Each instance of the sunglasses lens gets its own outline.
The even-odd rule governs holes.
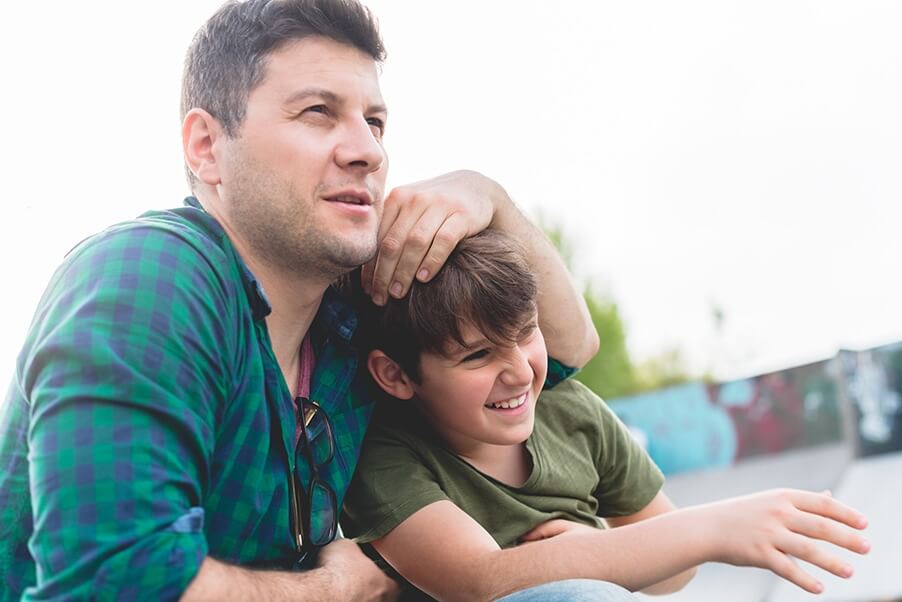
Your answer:
[[[331,459],[333,454],[332,449],[332,440],[328,433],[323,433],[322,435],[315,438],[311,443],[311,452],[313,460],[317,467],[321,467],[327,464]]]
[[[335,534],[337,519],[337,504],[333,491],[317,480],[312,484],[310,504],[311,509],[309,538],[312,545],[319,546],[325,545],[331,541]]]

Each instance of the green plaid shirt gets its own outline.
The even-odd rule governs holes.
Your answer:
[[[306,484],[306,464],[295,448],[295,409],[272,350],[264,318],[272,311],[265,295],[217,222],[189,198],[184,208],[149,213],[90,238],[72,251],[53,277],[37,309],[0,415],[0,599],[176,599],[189,584],[206,555],[245,566],[292,568],[297,558],[290,525],[288,477],[296,469]],[[320,475],[334,487],[341,502],[355,466],[374,398],[368,379],[357,375],[357,354],[351,342],[357,319],[335,290],[329,288],[310,332],[317,358],[310,394],[330,415],[336,435],[336,456]]]

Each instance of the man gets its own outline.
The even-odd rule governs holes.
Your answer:
[[[183,208],[151,213],[104,231],[75,248],[54,276],[36,312],[0,417],[0,565],[3,599],[309,599],[360,600],[392,597],[396,588],[352,542],[330,540],[372,408],[371,389],[358,368],[352,337],[356,319],[331,282],[379,254],[363,271],[363,284],[377,303],[404,295],[414,277],[428,281],[460,239],[488,227],[503,229],[527,244],[530,264],[540,277],[542,321],[550,352],[570,366],[581,366],[598,347],[586,310],[553,249],[517,211],[499,185],[475,173],[459,172],[397,189],[383,200],[387,163],[382,138],[387,118],[375,68],[385,53],[370,14],[353,0],[253,0],[227,3],[198,33],[187,57],[183,91],[183,146],[193,193]]]

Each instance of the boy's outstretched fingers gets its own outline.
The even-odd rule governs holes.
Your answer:
[[[823,592],[823,585],[815,578],[802,569],[795,560],[785,554],[774,549],[768,568],[773,572],[784,579],[793,583],[806,591],[815,594],[819,594]]]
[[[829,491],[821,494],[803,491],[794,491],[793,502],[796,507],[803,511],[823,516],[845,524],[857,529],[863,529],[867,527],[867,521],[866,517],[854,509],[835,499]]]
[[[853,568],[840,558],[824,549],[815,542],[811,538],[793,533],[787,533],[784,539],[779,543],[778,547],[783,553],[818,567],[839,577],[846,578],[851,577],[853,573]]]
[[[870,548],[869,542],[860,534],[848,528],[859,530],[866,529],[868,522],[866,517],[852,508],[827,495],[804,492],[795,492],[793,503],[802,513],[794,517],[787,525],[791,530],[809,537],[826,541],[861,554],[867,553]]]
[[[796,514],[787,520],[786,525],[792,532],[812,539],[816,539],[831,543],[857,553],[862,554],[869,552],[869,543],[864,536],[857,531],[835,520],[802,511]]]
[[[862,554],[869,551],[869,543],[859,531],[867,526],[867,520],[862,514],[826,494],[789,489],[777,489],[697,507],[708,517],[701,522],[715,527],[715,534],[726,526],[742,537],[720,540],[713,559],[732,564],[766,568],[809,592],[816,593],[823,591],[823,585],[796,563],[795,558],[844,578],[852,576],[852,567],[821,541]]]

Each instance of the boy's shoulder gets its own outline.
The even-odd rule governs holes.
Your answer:
[[[584,384],[576,379],[571,377],[560,382],[553,387],[544,389],[540,395],[537,407],[537,420],[544,419],[549,419],[570,421],[575,420],[581,422],[585,421],[596,423],[612,413],[602,399]]]

